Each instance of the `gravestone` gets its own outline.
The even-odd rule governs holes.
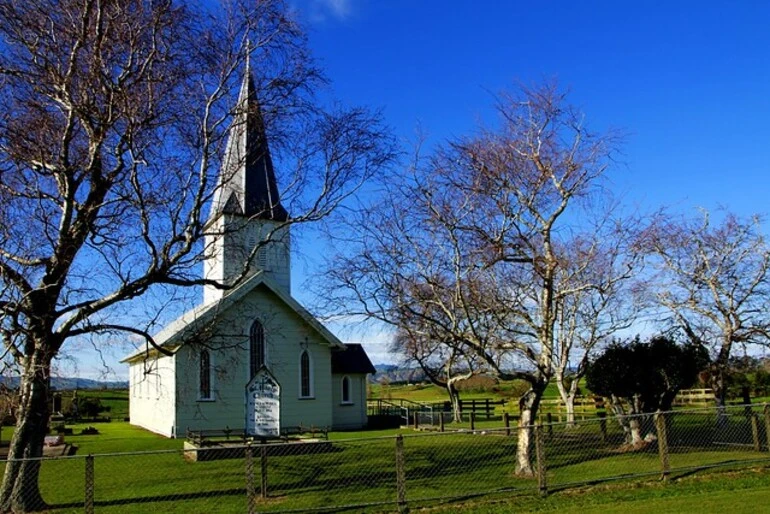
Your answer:
[[[258,437],[280,437],[280,385],[272,374],[264,366],[259,369],[246,388],[246,433],[251,436]]]

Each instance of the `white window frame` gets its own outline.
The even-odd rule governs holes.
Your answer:
[[[198,401],[203,402],[211,402],[215,401],[214,386],[214,365],[213,352],[209,349],[203,349],[198,352],[197,366],[198,370]],[[205,397],[201,395],[201,357],[204,351],[208,353],[209,363],[208,367],[209,379],[209,396]]]
[[[303,349],[300,353],[298,359],[298,399],[315,399],[314,382],[314,370],[312,354],[308,349]],[[302,385],[303,385],[302,359],[303,355],[307,355],[308,359],[308,382],[309,386],[308,389],[309,395],[303,395]]]
[[[246,363],[247,369],[246,371],[249,382],[254,376],[252,373],[252,360],[253,356],[252,349],[252,331],[256,323],[258,322],[262,328],[262,365],[268,368],[268,349],[267,332],[265,324],[260,318],[254,318],[248,327],[248,332],[247,355]],[[254,372],[255,375],[259,370],[260,366],[257,366]]]
[[[344,375],[341,380],[340,385],[341,400],[340,403],[342,405],[354,405],[352,390],[352,380],[349,375]],[[348,398],[349,399],[345,400],[345,383],[346,379],[348,386]]]

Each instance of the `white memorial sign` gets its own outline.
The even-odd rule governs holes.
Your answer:
[[[248,435],[259,437],[280,437],[280,385],[264,366],[256,374],[247,386],[246,393],[247,408],[246,413],[246,431]]]

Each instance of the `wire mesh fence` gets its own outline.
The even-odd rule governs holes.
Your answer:
[[[720,409],[680,410],[664,413],[612,417],[532,426],[430,431],[386,437],[265,444],[189,447],[184,450],[106,454],[6,462],[40,465],[39,493],[53,512],[286,512],[335,511],[346,508],[391,512],[451,499],[493,495],[505,496],[542,494],[580,484],[645,477],[665,478],[674,474],[720,466],[770,465],[770,405],[750,405]]]

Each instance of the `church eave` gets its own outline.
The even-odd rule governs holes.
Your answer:
[[[292,310],[322,337],[329,347],[339,349],[345,349],[345,345],[315,318],[296,300],[284,292],[268,277],[262,272],[258,272],[239,285],[228,291],[220,300],[207,304],[202,304],[187,312],[169,324],[154,336],[156,344],[165,348],[171,348],[175,351],[188,340],[196,335],[200,329],[213,321],[218,315],[259,286],[263,285]],[[130,362],[145,358],[146,352],[146,346],[123,358],[120,362]]]

